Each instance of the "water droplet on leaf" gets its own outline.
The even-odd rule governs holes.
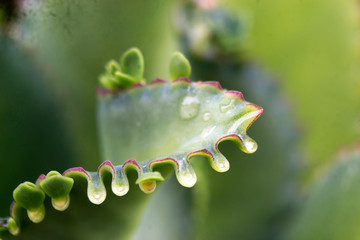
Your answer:
[[[197,116],[199,112],[200,104],[198,98],[197,98],[193,96],[188,96],[183,99],[183,100],[180,107],[180,114],[181,118],[186,120],[191,119]]]
[[[224,113],[229,111],[233,109],[234,109],[234,105],[235,101],[234,99],[231,99],[230,102],[224,104],[220,104],[220,112]]]
[[[247,151],[247,152],[252,153],[256,151],[257,149],[257,143],[253,140],[252,139],[250,140],[245,141],[245,144],[244,144]]]
[[[129,186],[123,183],[114,184],[114,186],[112,188],[113,193],[118,196],[122,196],[126,194],[129,190]]]
[[[211,118],[212,117],[210,112],[205,112],[203,116],[203,120],[206,121],[210,120]]]
[[[104,201],[106,197],[106,192],[104,191],[99,190],[101,189],[95,189],[91,191],[89,191],[88,196],[90,201],[95,204],[100,204]]]
[[[224,158],[223,158],[219,160],[217,160],[217,165],[218,169],[216,169],[220,172],[225,172],[229,170],[230,166],[229,162]]]
[[[181,160],[183,161],[179,161],[179,174],[178,179],[181,185],[185,186],[186,187],[190,187],[194,186],[197,180],[196,174],[191,166],[186,160]]]

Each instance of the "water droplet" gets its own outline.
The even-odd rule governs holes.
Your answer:
[[[230,110],[234,109],[235,105],[234,106],[235,100],[233,99],[231,99],[230,102],[224,104],[220,104],[220,111],[223,113],[230,111]]]
[[[186,160],[181,160],[183,161],[179,161],[179,172],[178,179],[181,185],[185,186],[186,187],[190,187],[194,186],[197,180],[196,174],[190,164],[187,163]]]
[[[216,161],[218,169],[216,170],[220,172],[225,172],[229,170],[230,166],[229,161],[228,163],[227,159],[223,158],[221,159],[220,159]]]
[[[193,96],[186,96],[183,100],[180,107],[180,114],[181,118],[187,120],[187,119],[191,119],[197,116],[199,112],[200,104],[198,98],[197,98]]]
[[[251,139],[252,140],[249,140],[245,141],[245,147],[247,151],[247,152],[252,153],[256,151],[257,149],[257,145],[255,141]]]
[[[206,128],[202,131],[201,136],[203,138],[205,138],[209,136],[216,128],[216,126],[213,126],[211,127]]]
[[[88,193],[88,197],[91,202],[95,204],[101,204],[106,198],[106,192],[105,190],[103,191],[99,189],[90,190],[89,188]]]
[[[183,173],[181,176],[182,180],[182,184],[186,187],[192,187],[196,182],[196,177],[194,177],[194,175],[188,172],[187,173]]]
[[[125,184],[121,183],[117,183],[112,186],[112,190],[114,194],[118,196],[122,196],[126,194],[129,190],[129,186]]]
[[[205,112],[203,116],[203,120],[206,121],[210,120],[211,118],[212,117],[210,112]]]
[[[229,170],[230,166],[230,165],[227,159],[217,150],[210,150],[214,159],[212,163],[211,161],[211,165],[214,170],[220,172],[225,172]]]

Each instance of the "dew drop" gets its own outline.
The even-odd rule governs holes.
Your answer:
[[[224,104],[220,104],[220,112],[224,113],[229,111],[233,109],[234,109],[235,105],[234,107],[235,100],[234,99],[230,99],[232,100],[228,103]]]
[[[205,112],[203,116],[203,120],[205,121],[209,121],[211,118],[212,117],[210,112]]]
[[[197,116],[199,112],[200,104],[198,98],[197,98],[193,96],[186,96],[183,100],[180,107],[180,114],[181,118],[186,120],[191,119]]]
[[[192,187],[196,182],[196,177],[194,177],[194,175],[188,172],[187,173],[183,173],[181,177],[182,177],[183,185],[187,187]]]
[[[117,191],[121,192],[124,191],[125,187],[123,186],[119,186],[117,189]]]
[[[211,151],[213,156],[214,160],[211,165],[215,171],[221,172],[225,172],[229,170],[230,166],[230,165],[227,159],[218,151]]]
[[[129,186],[125,184],[121,183],[120,184],[118,183],[119,184],[115,184],[112,186],[112,190],[114,194],[118,196],[122,196],[126,194],[129,190]]]
[[[216,169],[220,172],[225,172],[229,170],[230,166],[229,162],[224,158],[223,158],[219,160],[217,160],[217,165],[218,169]]]
[[[256,151],[257,149],[257,145],[255,141],[251,139],[252,140],[249,140],[245,141],[245,147],[247,151],[247,152],[252,153]]]
[[[89,200],[93,203],[96,204],[100,204],[104,201],[106,197],[106,192],[104,191],[99,190],[101,189],[95,189],[91,191],[89,191],[88,196]]]
[[[186,187],[190,187],[194,186],[197,180],[196,174],[195,173],[192,167],[184,160],[183,160],[179,162],[179,174],[178,179],[181,185],[185,186]]]

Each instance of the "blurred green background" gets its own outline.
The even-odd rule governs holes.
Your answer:
[[[212,192],[204,194],[210,207],[219,203],[231,202],[232,193],[240,198],[247,195],[253,205],[233,200],[249,212],[243,214],[244,223],[252,215],[257,216],[249,224],[254,228],[243,234],[248,239],[273,239],[252,233],[268,228],[280,219],[272,219],[273,211],[288,211],[273,197],[275,189],[283,189],[283,181],[297,182],[290,193],[292,209],[301,209],[303,196],[307,196],[314,184],[324,176],[317,173],[334,164],[336,155],[342,148],[351,146],[358,142],[360,132],[359,35],[360,26],[359,11],[359,2],[354,0],[300,0],[296,1],[232,0],[218,1],[216,8],[220,8],[229,14],[239,16],[244,23],[244,38],[231,43],[230,49],[241,49],[240,53],[219,62],[194,56],[188,46],[181,41],[183,32],[179,28],[186,1],[155,0],[151,1],[95,0],[41,1],[37,0],[11,1],[0,1],[1,36],[0,43],[0,148],[1,152],[0,167],[0,216],[8,216],[8,207],[11,202],[12,190],[21,182],[27,180],[33,181],[41,174],[53,169],[62,171],[70,167],[79,165],[93,171],[103,160],[100,153],[96,123],[96,104],[95,89],[98,85],[97,78],[102,71],[104,63],[111,58],[118,59],[126,49],[135,46],[141,49],[145,57],[145,77],[149,81],[157,77],[168,79],[168,62],[173,51],[178,50],[185,52],[192,61],[195,80],[219,80],[225,87],[238,88],[243,91],[245,98],[261,106],[260,100],[269,105],[264,111],[258,133],[256,122],[249,133],[260,143],[258,155],[251,156],[255,163],[234,163],[228,178],[205,172],[203,178],[209,178],[208,184],[200,183],[194,194],[202,188],[212,189],[211,182],[223,183]],[[229,209],[224,208],[221,213],[206,213],[209,219],[226,218],[228,222],[240,221],[227,215]],[[223,146],[228,158],[249,158],[238,151],[227,150],[236,146]],[[222,192],[222,188],[234,184],[250,190],[238,193]],[[211,235],[211,231],[199,223],[199,233],[199,238]],[[241,178],[234,168],[252,169]],[[210,5],[213,1],[197,0],[197,4]],[[252,199],[269,199],[267,206]],[[297,169],[293,177],[285,176],[293,168]],[[251,75],[252,65],[260,75]],[[297,140],[288,141],[288,134]],[[297,156],[295,160],[289,158],[293,154]],[[259,174],[255,180],[249,179]],[[235,184],[234,179],[241,179]]]

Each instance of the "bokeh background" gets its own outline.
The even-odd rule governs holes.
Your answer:
[[[40,174],[55,169],[61,172],[68,168],[80,165],[94,171],[102,160],[97,130],[95,89],[98,85],[97,79],[106,61],[113,58],[117,60],[126,49],[135,46],[141,49],[145,57],[145,77],[148,82],[157,77],[168,79],[168,62],[173,51],[182,51],[189,58],[193,68],[192,80],[219,80],[224,87],[242,91],[246,99],[264,107],[264,113],[248,132],[259,143],[259,151],[251,156],[242,153],[232,144],[224,144],[221,149],[230,161],[232,170],[225,177],[204,170],[204,179],[193,193],[182,193],[181,197],[194,202],[190,216],[196,226],[193,230],[183,231],[170,226],[173,240],[185,233],[199,239],[277,239],[292,231],[292,239],[346,239],[335,236],[328,238],[318,233],[304,237],[302,233],[315,230],[293,226],[305,224],[300,219],[316,183],[327,178],[327,173],[338,166],[338,156],[358,145],[360,130],[359,38],[360,25],[358,1],[328,0],[268,1],[262,0],[184,1],[154,0],[150,1],[96,0],[6,0],[0,2],[0,185],[0,216],[8,216],[13,190],[19,183],[28,180],[34,181]],[[159,217],[150,228],[145,224],[153,214],[146,211],[140,219],[133,238],[141,238],[144,232],[159,239],[169,239],[166,234],[158,237],[156,229],[168,225]],[[339,214],[350,221],[346,225],[356,226],[357,220],[350,216],[354,213],[339,210]],[[167,191],[160,189],[158,195],[152,199],[166,198]],[[356,231],[350,231],[349,239],[356,239]],[[156,209],[156,200],[150,200],[149,206]],[[320,222],[327,218],[319,217],[316,221]],[[347,198],[359,195],[356,191]],[[338,206],[329,204],[330,210]],[[326,203],[326,198],[318,197]],[[164,189],[171,189],[165,184]]]

